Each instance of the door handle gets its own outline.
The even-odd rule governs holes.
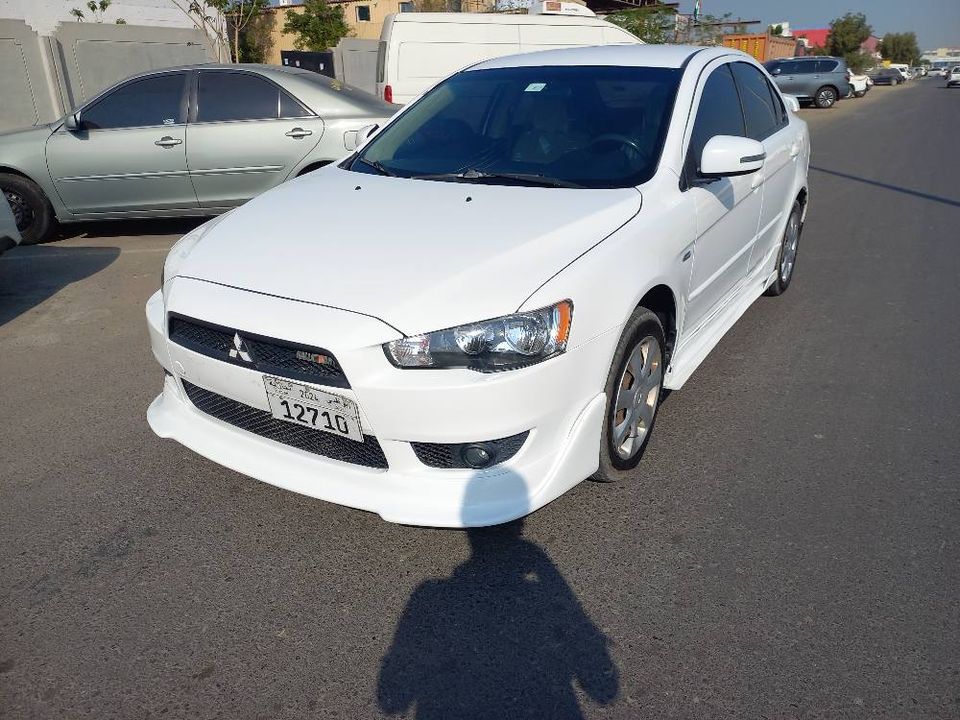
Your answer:
[[[799,140],[794,142],[790,149],[790,158],[796,158],[799,154],[801,150],[801,143]]]
[[[297,127],[284,134],[288,137],[299,139],[313,134],[312,130],[307,130]]]
[[[166,148],[173,147],[177,145],[182,144],[183,140],[169,136],[164,136],[159,141],[155,141],[155,145]]]

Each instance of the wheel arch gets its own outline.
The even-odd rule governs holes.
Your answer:
[[[664,328],[666,344],[665,352],[668,363],[676,342],[678,324],[677,319],[678,308],[675,293],[668,285],[660,283],[647,290],[636,306],[645,308],[655,313],[659,318]]]

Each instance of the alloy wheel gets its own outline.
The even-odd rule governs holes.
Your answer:
[[[612,443],[617,455],[626,461],[637,454],[644,445],[644,441],[652,426],[659,399],[663,374],[662,363],[662,352],[659,341],[654,336],[647,336],[635,345],[626,363],[619,383],[613,412]]]
[[[799,219],[795,212],[790,217],[785,231],[780,266],[780,281],[785,285],[789,280],[793,271],[797,254],[799,238]]]
[[[828,88],[823,88],[818,94],[817,99],[817,103],[820,107],[827,108],[832,106],[836,100],[834,92]]]

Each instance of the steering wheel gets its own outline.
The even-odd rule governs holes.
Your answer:
[[[592,147],[605,141],[615,141],[630,148],[637,153],[640,159],[646,159],[646,152],[639,146],[635,140],[626,136],[612,133],[608,133],[599,136],[594,139],[588,144],[588,148]]]

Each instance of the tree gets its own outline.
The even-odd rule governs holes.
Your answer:
[[[782,24],[778,24],[774,26],[769,26],[768,33],[774,36],[783,36],[783,28]]]
[[[647,43],[660,44],[668,42],[673,39],[676,18],[675,12],[671,9],[661,6],[649,6],[651,7],[619,11],[606,17],[606,20],[626,30]]]
[[[826,54],[837,57],[843,57],[850,69],[859,73],[874,63],[869,54],[862,53],[861,46],[872,35],[872,29],[863,13],[848,13],[841,17],[834,19],[830,25],[830,31],[825,48]]]
[[[872,27],[867,23],[866,16],[862,13],[848,13],[841,17],[834,19],[830,25],[830,32],[827,39],[826,48],[831,55],[844,58],[847,54],[859,51],[862,44],[872,35]]]
[[[876,63],[876,59],[872,54],[861,50],[856,52],[845,54],[844,58],[848,67],[856,74],[861,74],[866,70],[872,68]]]
[[[107,10],[112,4],[112,0],[90,0],[86,4],[87,9],[91,12],[95,22],[102,23],[104,19],[104,15]],[[84,11],[78,8],[72,8],[69,13],[77,18],[78,22],[83,22],[86,18]],[[122,18],[116,18],[115,24],[126,24],[126,21]]]
[[[345,19],[342,5],[331,6],[324,0],[306,0],[301,13],[289,11],[282,31],[296,36],[294,43],[295,47],[301,50],[322,51],[336,46],[339,41],[350,33],[350,29]]]
[[[914,65],[918,63],[921,54],[915,33],[910,32],[902,33],[886,33],[879,46],[879,51],[884,59],[894,63],[900,63]]]
[[[260,17],[268,6],[267,0],[192,0],[189,6],[188,13],[196,16],[205,27],[210,27],[215,20],[212,16],[207,15],[207,11],[212,9],[226,18],[228,25],[227,31],[220,31],[221,38],[226,37],[231,51],[232,60],[238,63],[246,59],[242,51],[241,37],[245,31],[256,19]]]

